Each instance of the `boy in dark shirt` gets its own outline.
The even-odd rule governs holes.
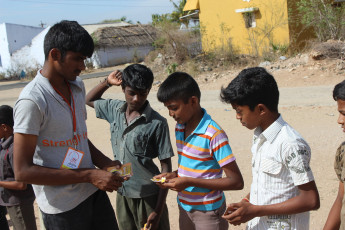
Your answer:
[[[21,182],[15,181],[13,166],[13,123],[14,125],[13,116],[13,108],[7,105],[2,105],[0,108],[0,140],[1,138],[0,147],[0,205],[5,206],[14,226],[14,229],[37,229],[36,226],[33,203],[35,199],[35,196],[31,185]]]

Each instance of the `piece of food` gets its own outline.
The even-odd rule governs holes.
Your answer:
[[[159,179],[155,178],[153,178],[150,180],[156,183],[161,182],[159,183],[164,183],[166,181],[166,177],[163,177]]]
[[[118,176],[125,177],[131,177],[133,175],[132,170],[132,165],[131,163],[127,163],[123,165],[122,164],[121,168],[116,168],[116,166],[114,166],[107,168],[107,172],[108,171],[112,173],[116,173],[120,175]]]

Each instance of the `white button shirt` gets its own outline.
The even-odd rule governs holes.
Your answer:
[[[252,168],[253,180],[251,185],[250,202],[255,205],[266,205],[280,203],[297,196],[299,192],[297,186],[307,183],[314,180],[312,172],[309,166],[311,155],[310,148],[304,139],[289,125],[280,117],[263,132],[260,128],[255,129],[254,133],[252,149]],[[248,222],[247,229],[264,230],[282,229],[287,230],[309,230],[309,212],[290,215],[280,215],[257,217]]]

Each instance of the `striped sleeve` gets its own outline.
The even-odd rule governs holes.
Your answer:
[[[210,147],[212,156],[217,160],[218,164],[222,167],[235,160],[235,156],[232,152],[227,135],[226,134],[223,130],[218,130],[213,136],[210,142]]]

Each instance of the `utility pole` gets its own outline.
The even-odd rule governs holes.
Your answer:
[[[43,23],[42,20],[39,25],[40,27],[44,28],[46,24],[47,23]]]

